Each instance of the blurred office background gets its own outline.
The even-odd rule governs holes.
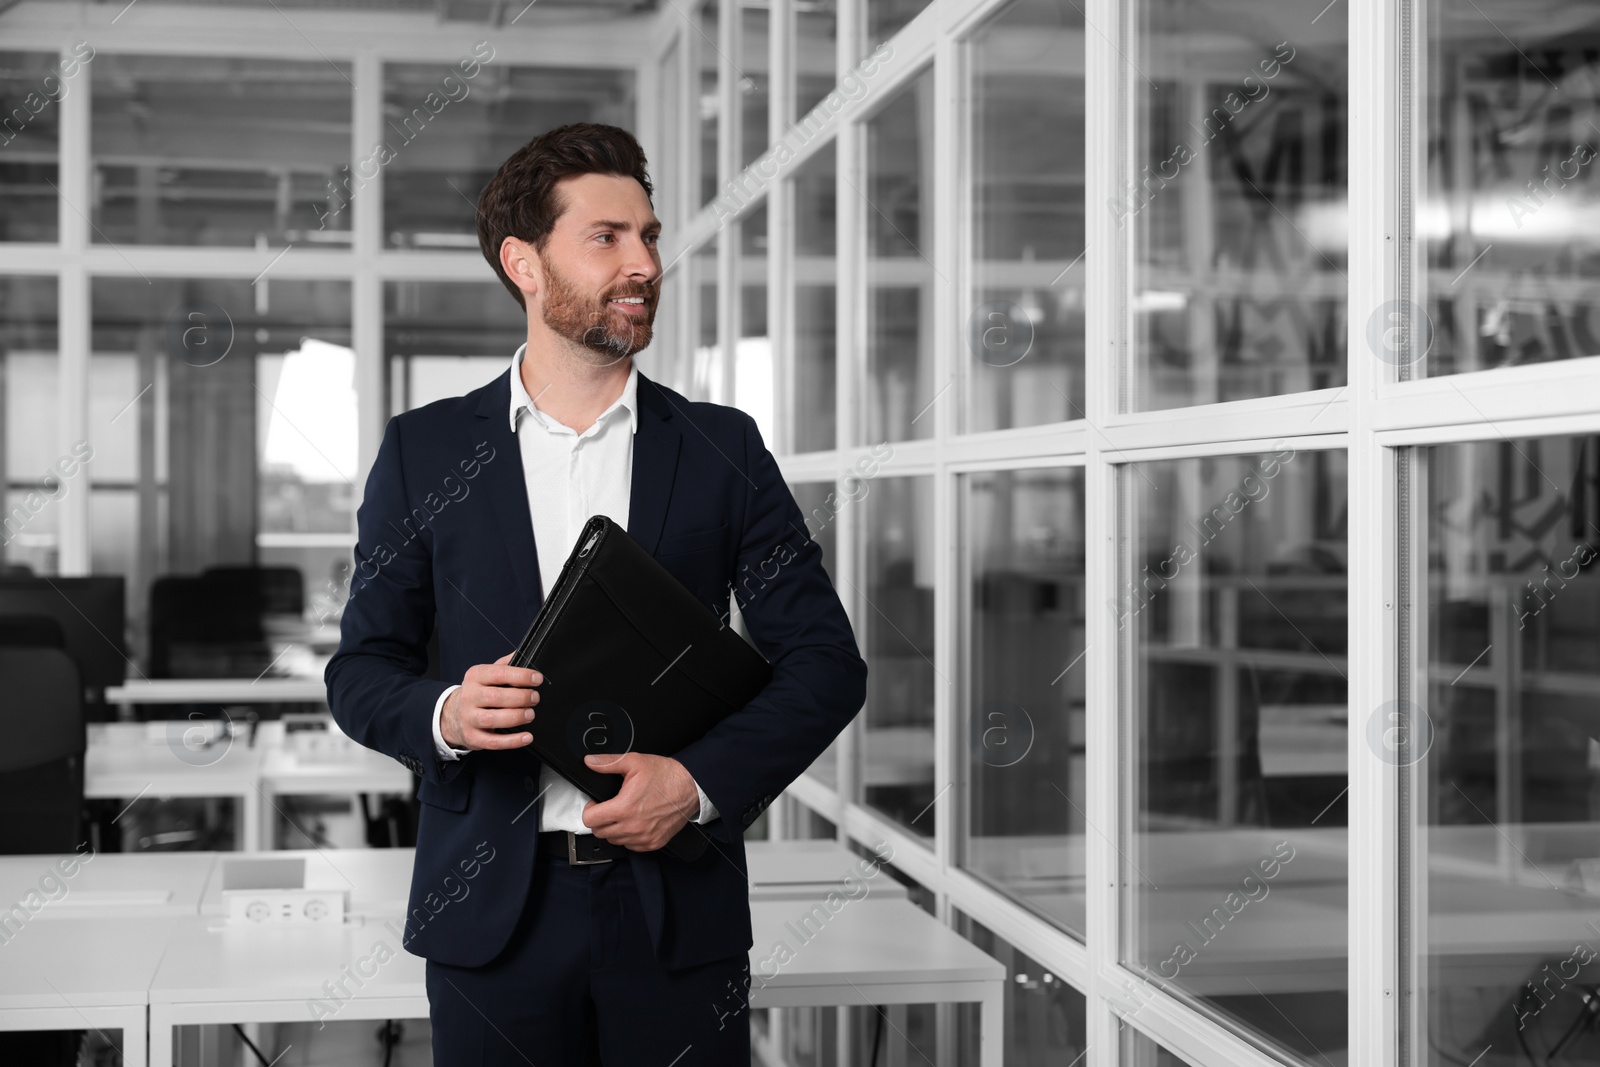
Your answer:
[[[667,271],[654,340],[638,369],[690,397],[737,405],[755,416],[819,542],[872,674],[864,712],[750,832],[752,837],[835,839],[863,855],[885,842],[912,901],[1006,965],[1005,1064],[1087,1067],[1600,1064],[1600,525],[1600,3],[1554,0],[342,0],[24,2],[0,3],[0,458],[5,478],[0,664],[25,675],[52,646],[82,675],[47,712],[86,720],[87,752],[10,770],[9,794],[55,797],[9,851],[233,849],[403,847],[415,841],[410,776],[377,770],[338,789],[281,789],[269,809],[243,795],[135,795],[117,746],[151,745],[198,775],[259,734],[307,762],[351,760],[318,692],[348,586],[360,490],[387,418],[502,374],[525,324],[476,249],[473,202],[503,158],[542,130],[582,119],[627,127],[649,152]],[[977,1008],[921,1005],[894,1016],[863,1006],[757,1012],[763,1054],[797,1066],[976,1062]],[[5,734],[45,711],[11,703]]]

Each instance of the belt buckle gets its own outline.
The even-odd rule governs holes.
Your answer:
[[[569,829],[567,833],[567,851],[570,865],[589,865],[612,862],[612,857],[580,860],[576,854],[576,841],[579,835]]]

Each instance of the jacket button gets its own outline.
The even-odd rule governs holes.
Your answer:
[[[524,776],[521,783],[526,791],[531,793],[537,791],[537,781],[531,776]]]

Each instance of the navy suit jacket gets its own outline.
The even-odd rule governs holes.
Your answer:
[[[537,843],[540,760],[528,749],[471,752],[455,762],[438,759],[432,737],[432,713],[439,695],[474,665],[491,663],[517,646],[543,603],[540,565],[560,568],[571,546],[546,546],[542,562],[536,549],[520,450],[508,425],[510,369],[480,389],[390,418],[359,509],[355,569],[342,617],[340,646],[324,672],[330,708],[341,728],[359,743],[394,757],[419,775],[420,817],[404,944],[414,954],[458,967],[485,965],[506,946],[527,899]],[[733,587],[752,642],[773,666],[773,679],[756,698],[675,756],[715,804],[720,816],[703,826],[710,845],[696,862],[684,862],[656,851],[630,855],[657,956],[671,969],[748,953],[752,940],[743,832],[828,746],[864,704],[867,668],[801,512],[750,416],[736,408],[690,400],[640,374],[627,532],[721,617]],[[439,637],[440,681],[424,677],[435,623]]]

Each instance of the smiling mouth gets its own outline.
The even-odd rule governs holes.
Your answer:
[[[648,305],[644,298],[639,298],[637,302],[630,302],[625,299],[615,299],[607,301],[607,306],[619,309],[625,314],[636,315],[641,315],[646,312]]]

